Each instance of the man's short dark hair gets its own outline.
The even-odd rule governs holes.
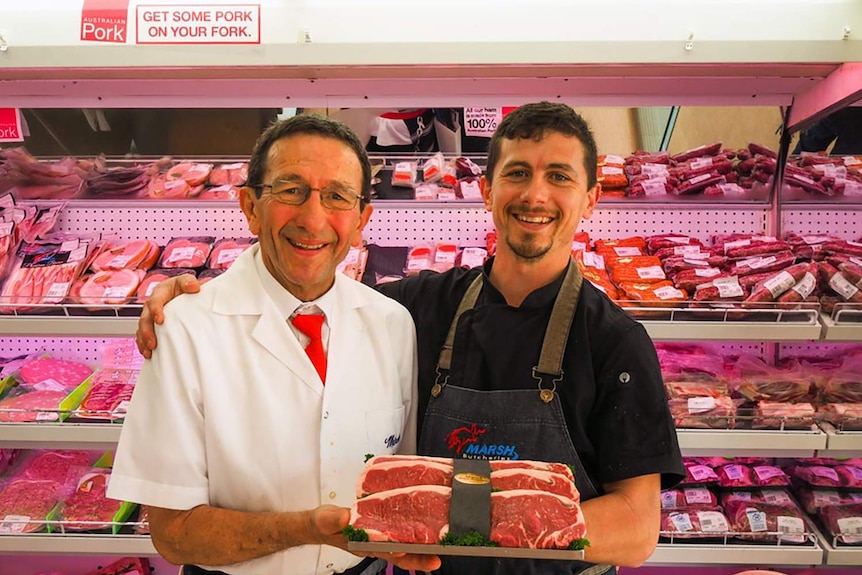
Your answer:
[[[486,174],[487,180],[492,181],[494,169],[499,159],[502,140],[525,139],[540,141],[549,133],[557,133],[578,139],[584,147],[584,166],[587,173],[588,190],[597,184],[597,150],[593,134],[585,120],[568,105],[544,102],[523,105],[505,116],[495,131],[490,141]]]
[[[256,142],[249,162],[248,185],[255,189],[256,196],[260,197],[262,180],[266,171],[268,156],[272,145],[278,140],[296,135],[316,135],[337,140],[351,148],[357,156],[362,170],[362,180],[360,210],[371,201],[371,167],[365,148],[354,132],[343,123],[317,114],[309,113],[274,122],[261,135]]]

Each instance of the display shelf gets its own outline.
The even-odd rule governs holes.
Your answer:
[[[819,526],[813,525],[809,520],[809,525],[817,539],[819,545],[824,551],[823,564],[831,566],[862,566],[862,545],[853,546],[837,544],[832,537],[825,534]]]
[[[830,341],[847,341],[858,342],[862,341],[862,305],[856,304],[837,304],[831,316],[823,314],[820,320],[824,327],[823,339]]]
[[[157,553],[149,536],[137,535],[59,534],[9,534],[0,536],[0,553],[17,555],[28,554],[90,555],[105,556],[155,556]]]
[[[694,429],[678,429],[677,434],[680,448],[684,456],[703,456],[714,455],[731,456],[774,457],[778,453],[782,457],[813,457],[817,451],[827,449],[827,434],[820,430],[744,430],[722,429],[716,430]]]
[[[63,449],[107,450],[114,450],[118,442],[122,426],[120,423],[73,423],[66,422],[53,424],[39,423],[0,423],[0,447],[7,448],[27,448],[36,449],[57,448],[61,445]]]
[[[823,564],[824,551],[819,542],[812,535],[812,542],[808,545],[799,546],[787,544],[777,545],[762,545],[726,543],[709,544],[693,543],[659,543],[654,552],[647,561],[648,565],[694,564],[707,565],[747,565],[766,564],[776,566],[806,566]]]
[[[103,337],[133,337],[136,330],[138,318],[134,316],[130,317],[78,317],[68,316],[46,317],[20,316],[0,316],[0,335],[37,336],[80,336]],[[140,313],[140,306],[138,306],[138,316]]]
[[[820,425],[827,437],[826,452],[821,455],[834,457],[851,456],[855,456],[862,452],[862,431],[845,431],[837,429],[835,426],[828,422],[822,422]]]

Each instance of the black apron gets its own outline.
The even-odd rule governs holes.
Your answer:
[[[571,261],[553,308],[545,334],[538,363],[529,374],[512,374],[529,381],[530,376],[534,382],[529,389],[484,391],[470,390],[467,375],[450,369],[456,328],[462,314],[473,308],[483,285],[483,275],[477,276],[464,295],[452,323],[438,363],[437,377],[419,438],[419,454],[431,456],[453,457],[447,446],[458,444],[461,456],[494,459],[522,459],[563,463],[573,466],[576,484],[583,501],[600,495],[586,473],[570,437],[556,389],[563,381],[562,363],[583,280],[577,265]],[[616,575],[616,567],[576,561],[449,557],[442,557],[442,575],[597,575],[601,574]],[[484,450],[469,445],[471,439],[491,448]]]

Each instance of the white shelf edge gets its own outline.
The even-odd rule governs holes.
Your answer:
[[[57,423],[53,424],[25,423],[0,423],[0,447],[12,447],[38,449],[47,448],[57,448],[61,446],[65,449],[114,449],[119,440],[122,425],[118,423]]]
[[[825,341],[850,342],[857,342],[862,341],[862,323],[854,324],[836,324],[827,314],[821,314],[820,320],[824,327],[824,333],[823,338]]]
[[[833,426],[827,422],[822,422],[821,426],[826,435],[827,439],[826,451],[831,452],[844,452],[853,451],[858,452],[862,451],[862,431],[847,431],[845,432],[839,431]]]
[[[20,535],[0,535],[0,554],[31,554],[44,555],[48,554],[65,555],[138,556],[154,556],[158,555],[149,536],[136,535],[52,534],[42,534]]]
[[[774,430],[719,430],[677,429],[677,435],[680,448],[684,455],[689,456],[724,454],[730,456],[761,456],[780,453],[782,457],[813,457],[816,451],[827,449],[827,435],[821,431],[793,430],[782,431]]]
[[[778,546],[732,544],[728,545],[712,544],[676,544],[660,543],[646,563],[650,565],[685,564],[716,565],[750,565],[755,564],[808,566],[823,564],[824,550],[817,545],[801,547],[786,544]]]
[[[675,322],[642,320],[641,322],[652,339],[668,341],[693,340],[736,341],[761,341],[778,342],[819,340],[822,328],[820,324],[791,323],[731,322],[715,322],[679,321]]]
[[[59,337],[64,336],[119,337],[133,337],[136,330],[138,317],[113,317],[67,316],[44,317],[30,316],[2,316],[0,320],[0,335]]]

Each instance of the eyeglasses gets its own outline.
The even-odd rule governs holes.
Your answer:
[[[317,190],[320,194],[320,201],[324,207],[335,210],[352,210],[363,197],[340,185],[336,184],[321,188],[313,188],[307,184],[291,181],[274,180],[272,184],[262,184],[254,187],[270,189],[265,194],[271,196],[274,200],[287,205],[301,205],[307,200],[313,190]]]

